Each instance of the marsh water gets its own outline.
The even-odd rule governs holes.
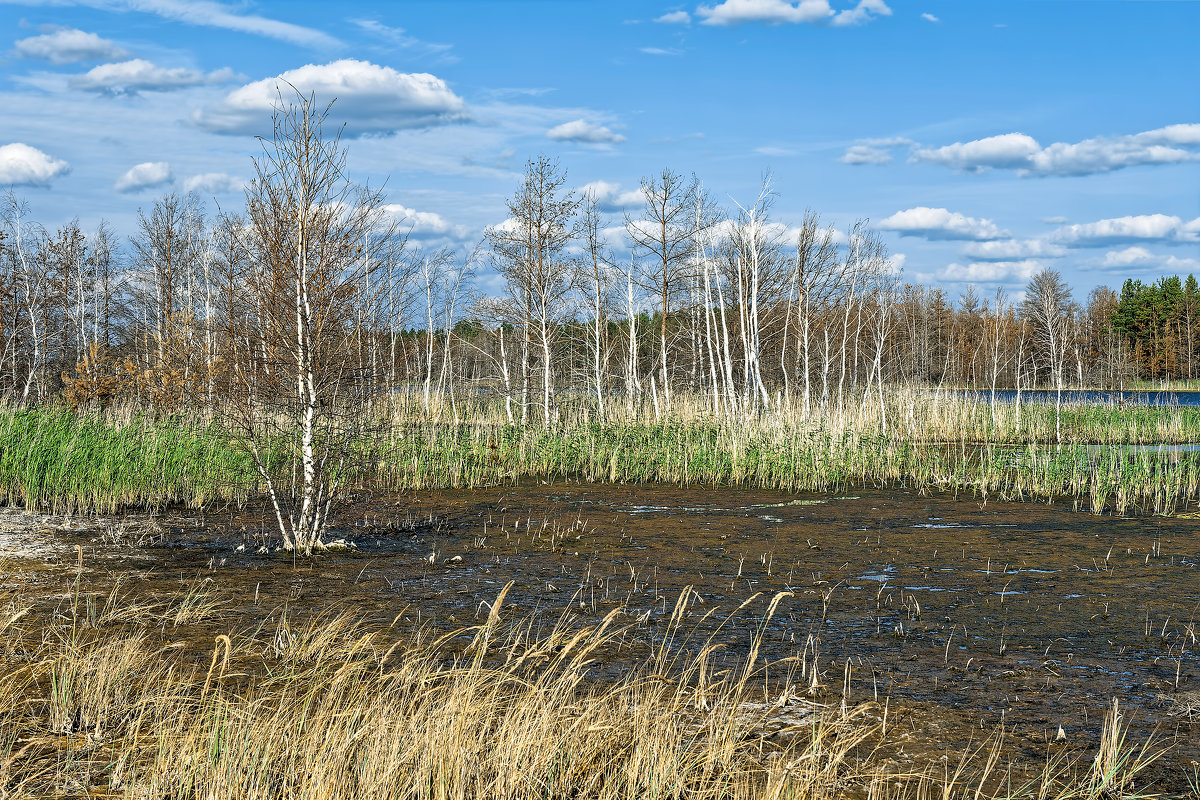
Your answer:
[[[177,511],[96,534],[95,528],[57,534],[83,549],[83,583],[90,592],[107,593],[117,581],[130,596],[176,595],[198,581],[232,599],[231,611],[217,626],[250,628],[286,608],[291,617],[342,611],[449,631],[475,623],[508,582],[504,619],[596,620],[621,607],[627,645],[596,665],[595,679],[609,679],[663,635],[677,599],[686,591],[691,609],[676,643],[683,649],[718,640],[731,663],[744,657],[756,633],[772,681],[796,680],[797,663],[819,665],[817,687],[807,678],[795,689],[822,702],[876,701],[887,707],[909,755],[936,757],[985,738],[1004,725],[1012,753],[1037,760],[1064,734],[1071,747],[1094,745],[1105,711],[1117,697],[1133,721],[1133,736],[1179,740],[1164,770],[1200,758],[1191,721],[1176,712],[1200,685],[1196,632],[1200,611],[1200,532],[1194,519],[1094,517],[1065,505],[982,502],[968,496],[918,494],[897,490],[818,495],[724,488],[534,482],[493,488],[359,497],[342,510],[335,533],[356,548],[305,559],[271,549],[271,522],[263,509],[212,515]],[[75,573],[75,552],[66,550],[60,568],[8,567],[50,597]],[[764,619],[772,598],[786,591],[772,619]]]
[[[1200,391],[1184,390],[1111,390],[1077,389],[1063,390],[1060,395],[1053,390],[1040,389],[1018,392],[1012,389],[1004,389],[993,392],[986,390],[962,390],[961,395],[979,400],[990,400],[993,396],[998,402],[1013,403],[1019,399],[1026,403],[1053,405],[1060,399],[1063,403],[1085,405],[1142,406],[1167,407],[1200,407]]]

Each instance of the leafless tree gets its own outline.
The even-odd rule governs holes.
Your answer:
[[[315,97],[296,92],[293,100],[278,102],[271,138],[263,140],[263,154],[255,159],[256,176],[246,192],[248,274],[234,292],[230,406],[267,490],[285,546],[309,553],[322,546],[330,512],[351,469],[352,443],[368,434],[373,386],[354,346],[372,300],[367,294],[370,274],[382,265],[395,229],[384,227],[380,192],[353,184],[347,177],[340,134],[326,135],[325,125],[330,106],[318,106]],[[290,478],[268,465],[268,448],[285,446],[294,466]]]
[[[695,175],[687,178],[666,168],[658,175],[642,179],[641,186],[645,201],[640,218],[626,217],[626,229],[639,263],[640,287],[654,298],[660,314],[659,327],[659,379],[666,409],[671,409],[670,386],[671,366],[669,360],[668,321],[679,300],[693,283],[700,263],[697,254],[703,234],[718,220]]]
[[[576,284],[584,295],[592,316],[589,343],[591,354],[591,372],[596,398],[598,415],[603,419],[605,415],[605,399],[607,387],[605,364],[607,351],[607,323],[615,281],[615,270],[610,249],[604,241],[602,219],[594,193],[590,192],[582,200],[580,225],[585,248],[584,256],[578,261],[578,273]]]
[[[1064,369],[1074,311],[1070,290],[1059,272],[1045,267],[1033,276],[1026,287],[1026,294],[1023,305],[1023,312],[1030,322],[1033,332],[1033,340],[1042,361],[1047,368],[1055,389],[1056,440],[1061,441],[1061,416]]]
[[[572,269],[566,250],[574,234],[574,217],[580,201],[569,191],[564,191],[566,173],[548,156],[540,155],[527,163],[521,187],[506,203],[510,217],[505,224],[489,228],[485,235],[494,263],[506,282],[513,310],[519,317],[523,331],[522,354],[522,421],[527,418],[531,352],[534,345],[541,351],[543,424],[551,424],[555,374],[553,350],[560,322],[568,316],[570,310],[566,301],[571,287]]]

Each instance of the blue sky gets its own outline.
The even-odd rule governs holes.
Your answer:
[[[137,211],[168,190],[195,190],[215,204],[236,208],[279,76],[336,101],[334,116],[346,122],[351,167],[356,178],[385,185],[391,210],[412,226],[416,243],[470,246],[486,225],[500,222],[525,160],[543,151],[561,159],[573,186],[593,185],[618,224],[624,212],[636,213],[638,179],[666,167],[698,175],[721,203],[752,202],[764,169],[774,173],[777,220],[792,225],[810,208],[841,228],[864,216],[882,231],[907,280],[940,285],[955,297],[971,282],[986,296],[999,286],[1017,291],[1043,265],[1062,270],[1081,299],[1096,285],[1200,269],[1200,48],[1200,3],[1189,0],[712,0],[703,3],[443,0],[439,2],[232,2],[169,0],[0,0],[0,149],[0,186],[11,185],[48,227],[78,216],[86,228],[106,217],[121,233],[132,233]]]

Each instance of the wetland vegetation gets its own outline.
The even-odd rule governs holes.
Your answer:
[[[642,182],[645,207],[616,227],[631,255],[627,268],[612,254],[611,225],[593,192],[571,192],[559,163],[532,158],[507,212],[469,258],[412,248],[378,193],[347,182],[340,139],[321,133],[327,111],[303,94],[280,105],[241,213],[205,220],[195,197],[166,196],[141,216],[126,256],[108,229],[41,231],[10,197],[0,250],[7,291],[0,306],[0,536],[6,610],[0,618],[0,797],[260,798],[1017,798],[1103,800],[1198,793],[1196,714],[1197,505],[1200,491],[1200,407],[1074,402],[1067,389],[1195,381],[1195,280],[1096,291],[1082,307],[1055,271],[1034,274],[1022,303],[908,285],[866,222],[836,232],[811,214],[794,230],[771,219],[772,188],[726,214],[696,180],[666,169]],[[481,297],[472,280],[485,267],[504,285],[498,296]]]

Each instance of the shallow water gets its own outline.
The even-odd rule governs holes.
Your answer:
[[[1099,405],[1178,407],[1200,407],[1200,391],[1112,390],[1062,390],[1061,401],[1068,404]],[[1055,404],[1058,400],[1058,394],[1053,390],[1023,390],[1020,395],[1021,402],[1037,404]],[[960,390],[960,396],[989,401],[994,394],[989,390]],[[998,402],[1015,403],[1019,394],[1014,390],[997,390],[994,395]]]
[[[603,679],[658,640],[681,592],[691,586],[691,634],[679,644],[696,648],[711,637],[725,644],[730,663],[744,657],[755,631],[763,634],[762,656],[767,662],[793,658],[820,665],[819,698],[887,701],[895,724],[907,726],[910,755],[956,752],[1005,724],[1014,753],[1039,759],[1061,725],[1072,743],[1094,743],[1105,710],[1116,696],[1133,715],[1134,737],[1157,733],[1183,739],[1163,768],[1175,770],[1200,756],[1191,722],[1167,715],[1165,705],[1176,692],[1200,689],[1196,634],[1200,604],[1200,534],[1194,521],[1092,517],[1063,506],[988,502],[891,490],[837,495],[801,495],[755,490],[583,484],[566,482],[358,498],[343,510],[335,535],[354,542],[358,549],[307,560],[276,552],[254,553],[270,536],[270,520],[259,510],[217,515],[171,514],[146,534],[111,545],[83,535],[86,587],[105,592],[118,578],[130,594],[164,596],[199,578],[237,599],[225,626],[251,627],[285,604],[291,616],[342,608],[390,622],[395,616],[446,630],[475,623],[507,582],[514,582],[505,605],[508,620],[540,612],[548,627],[563,614],[596,620],[618,606],[627,609],[628,645],[596,673]],[[761,618],[777,592],[790,592],[767,623]],[[759,597],[728,622],[722,622],[756,592]],[[52,570],[34,576],[49,587],[57,581]],[[60,573],[74,577],[74,554]],[[788,666],[769,673],[786,683]]]

